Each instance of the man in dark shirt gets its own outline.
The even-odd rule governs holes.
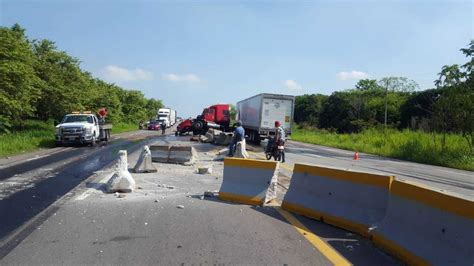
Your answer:
[[[237,127],[236,128],[234,131],[234,135],[232,140],[229,145],[229,151],[228,156],[233,156],[236,146],[237,142],[242,141],[245,139],[245,131],[242,125],[241,121],[237,121],[236,124]]]

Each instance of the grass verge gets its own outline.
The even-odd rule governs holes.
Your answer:
[[[50,148],[55,146],[54,139],[54,125],[51,123],[40,121],[29,120],[24,122],[23,128],[20,130],[16,130],[9,134],[0,134],[0,157],[5,157],[22,153],[30,152],[42,148]],[[121,123],[113,124],[112,133],[114,134],[137,130],[137,124]]]
[[[459,135],[447,133],[444,148],[442,144],[443,134],[426,133],[418,131],[402,130],[404,131],[392,130],[383,131],[372,129],[354,134],[343,134],[331,133],[315,129],[308,129],[296,128],[292,133],[292,139],[296,141],[327,146],[395,158],[416,162],[473,171],[474,169],[474,154],[470,153],[466,140]]]
[[[54,147],[54,125],[46,122],[38,121],[25,121],[23,129],[15,131],[9,134],[0,134],[0,157],[4,157],[12,155],[31,151],[35,150],[39,148],[49,148]]]
[[[115,123],[117,124],[113,124],[112,130],[112,134],[116,134],[125,132],[134,131],[138,130],[138,126],[137,124],[123,123]]]

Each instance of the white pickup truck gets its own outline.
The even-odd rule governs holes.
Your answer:
[[[74,113],[65,115],[60,124],[57,125],[55,129],[55,142],[57,146],[74,143],[77,144],[89,144],[94,147],[98,141],[108,141],[110,138],[110,131],[113,125],[105,125],[104,121],[100,121],[97,116],[91,113]]]

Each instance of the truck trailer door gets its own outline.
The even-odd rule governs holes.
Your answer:
[[[290,129],[291,124],[292,106],[292,100],[281,99],[263,98],[262,119],[262,123],[261,128],[274,128],[275,121],[280,121],[285,129]]]

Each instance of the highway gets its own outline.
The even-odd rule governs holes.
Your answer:
[[[158,132],[138,131],[115,136],[111,144],[102,147],[61,148],[0,160],[0,265],[70,264],[167,265],[213,264],[268,265],[402,265],[399,261],[375,247],[369,240],[335,227],[281,210],[276,202],[270,206],[258,207],[220,201],[214,197],[203,197],[204,191],[217,191],[222,181],[223,162],[216,159],[216,151],[223,147],[189,141],[189,137],[160,136]],[[445,168],[411,163],[362,154],[359,160],[354,161],[352,152],[289,141],[287,147],[287,162],[283,164],[278,193],[281,200],[291,180],[291,170],[295,162],[319,164],[336,167],[388,173],[404,178],[420,181],[470,197],[473,192],[472,173]],[[192,145],[198,150],[199,160],[198,165],[213,165],[212,175],[198,175],[195,167],[155,163],[159,172],[147,174],[132,174],[137,182],[137,191],[118,197],[113,194],[104,193],[104,184],[113,171],[113,162],[119,149],[127,149],[129,153],[129,166],[133,167],[143,145],[157,142],[163,144]],[[260,159],[263,155],[259,147],[253,147],[252,157]]]
[[[394,176],[398,178],[422,183],[434,188],[447,191],[459,195],[464,198],[474,199],[474,173],[472,172],[437,166],[423,164],[410,162],[368,154],[359,153],[359,160],[354,160],[354,151],[350,151],[317,145],[302,143],[290,140],[286,145],[286,162],[283,166],[283,171],[286,175],[291,176],[291,170],[296,162],[322,165],[332,167],[386,174]],[[254,147],[255,151],[259,151],[255,157],[263,158],[263,143],[261,147]]]

